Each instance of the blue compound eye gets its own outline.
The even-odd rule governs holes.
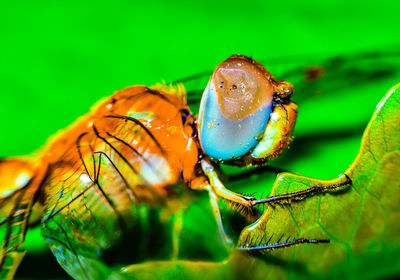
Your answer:
[[[246,154],[257,144],[265,129],[268,122],[272,107],[273,93],[273,79],[270,73],[262,66],[253,60],[244,56],[232,56],[220,64],[214,72],[203,94],[200,107],[199,118],[199,136],[202,149],[206,154],[212,158],[220,160],[228,160],[237,158]]]

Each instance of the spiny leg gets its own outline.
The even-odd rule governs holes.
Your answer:
[[[223,184],[219,179],[217,174],[212,165],[206,160],[202,160],[201,163],[202,168],[210,183],[210,187],[209,191],[214,193],[217,197],[222,198],[227,200],[251,208],[251,201],[255,199],[241,195],[233,192],[225,188]]]
[[[308,243],[315,244],[324,243],[328,243],[331,241],[329,240],[323,240],[311,239],[299,238],[301,239],[296,239],[289,241],[279,242],[275,243],[258,245],[252,246],[241,246],[237,247],[238,250],[247,251],[256,251],[271,250],[281,248],[290,247],[295,245]]]
[[[196,188],[207,190],[209,194],[210,198],[210,202],[213,212],[214,216],[216,220],[220,236],[222,240],[224,240],[225,244],[229,246],[233,245],[232,240],[228,236],[225,229],[223,224],[219,206],[217,201],[221,198],[237,204],[242,205],[250,209],[251,209],[251,205],[249,200],[245,197],[239,194],[237,194],[225,188],[221,181],[219,179],[212,165],[204,160],[200,163],[202,164],[202,168],[208,179],[209,183],[206,183],[204,186]]]
[[[273,196],[265,198],[257,199],[251,198],[251,202],[252,206],[269,203],[269,204],[277,202],[282,203],[287,202],[294,199],[299,200],[303,199],[308,196],[329,191],[337,191],[342,189],[347,186],[352,184],[352,180],[346,175],[344,175],[347,179],[343,182],[326,186],[316,186],[312,187],[299,191],[291,193]]]
[[[351,179],[345,174],[346,180],[340,183],[323,186],[316,186],[312,187],[299,191],[291,193],[279,195],[258,199],[248,196],[244,196],[233,192],[225,188],[225,187],[219,179],[212,165],[206,160],[201,160],[202,168],[204,172],[208,178],[211,186],[212,191],[219,197],[224,199],[244,206],[250,208],[257,205],[262,204],[280,203],[284,203],[294,199],[297,200],[303,199],[308,196],[329,191],[336,191],[342,189],[347,186],[352,184]]]
[[[214,216],[216,220],[220,236],[227,246],[232,246],[233,244],[231,239],[229,238],[223,225],[222,219],[218,203],[218,197],[213,191],[211,185],[209,185],[205,187],[208,191],[210,196],[210,202],[213,212]]]

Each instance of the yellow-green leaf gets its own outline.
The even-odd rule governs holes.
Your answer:
[[[351,186],[342,188],[341,191],[321,193],[298,200],[294,200],[268,207],[257,223],[248,227],[242,232],[239,245],[248,246],[260,245],[269,240],[269,243],[302,238],[330,240],[330,244],[304,244],[268,252],[252,266],[253,271],[264,269],[265,275],[275,276],[279,275],[290,276],[326,276],[335,277],[341,275],[352,277],[372,278],[400,274],[400,261],[398,257],[400,249],[400,85],[396,85],[380,102],[363,136],[360,152],[354,162],[344,173],[352,180]],[[286,173],[279,176],[274,185],[271,195],[276,195],[296,192],[315,186],[326,186],[340,184],[347,180],[346,175],[333,180],[319,180]]]

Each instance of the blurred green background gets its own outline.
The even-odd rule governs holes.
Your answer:
[[[299,118],[295,133],[296,139],[283,157],[270,163],[274,167],[324,179],[333,178],[346,169],[357,153],[362,132],[377,103],[389,88],[400,81],[400,44],[399,1],[209,1],[69,1],[3,1],[0,5],[0,107],[0,157],[30,154],[42,146],[48,137],[69,124],[86,112],[95,102],[128,85],[141,84],[151,85],[163,80],[167,82],[213,69],[221,61],[232,54],[246,54],[264,62],[265,66],[279,79],[284,78],[292,82],[297,90],[294,97],[299,106]],[[266,173],[258,182],[245,184],[242,177],[232,183],[232,189],[250,192],[263,187],[267,193],[276,175],[265,169]],[[304,81],[304,71],[311,65],[323,66],[325,76],[313,83]],[[45,250],[37,229],[30,234],[26,245],[33,253]],[[196,85],[187,84],[188,90],[193,90],[193,111],[197,109],[198,91],[208,80],[204,76]]]

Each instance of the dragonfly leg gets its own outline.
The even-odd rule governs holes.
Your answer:
[[[260,204],[287,203],[288,203],[292,200],[300,200],[306,197],[325,192],[330,191],[338,191],[343,189],[352,184],[352,181],[346,173],[345,175],[337,179],[332,180],[327,182],[323,185],[318,185],[291,193],[281,194],[259,199],[253,199],[251,202],[252,206]],[[276,180],[279,181],[281,177],[288,176],[293,176],[298,177],[298,175],[287,174],[289,175],[280,175],[282,176]]]
[[[329,240],[325,240],[309,239],[299,238],[301,239],[296,239],[289,241],[279,242],[275,243],[258,245],[252,246],[240,246],[235,249],[246,251],[256,251],[271,250],[275,249],[288,247],[300,244],[309,243],[313,244],[324,243],[328,243],[331,241]]]
[[[233,244],[232,240],[228,236],[223,225],[220,210],[218,203],[220,198],[227,200],[234,203],[242,205],[246,207],[251,208],[251,199],[235,193],[226,189],[222,183],[219,179],[212,165],[203,159],[202,164],[202,168],[208,179],[208,183],[203,183],[203,186],[200,188],[208,191],[210,198],[210,202],[213,212],[214,216],[216,220],[221,238],[228,246],[232,246]]]
[[[249,208],[253,207],[252,206],[252,202],[254,198],[241,195],[233,192],[225,188],[223,184],[219,179],[217,174],[212,165],[206,160],[202,160],[201,164],[202,168],[208,179],[210,183],[210,189],[217,197],[225,199],[231,202],[239,204]]]
[[[350,177],[346,174],[339,178],[329,181],[322,185],[318,185],[301,190],[289,193],[276,195],[264,198],[258,199],[252,197],[240,195],[225,188],[225,187],[219,179],[213,166],[207,160],[201,160],[202,168],[210,183],[211,189],[218,197],[225,199],[231,202],[239,204],[249,208],[261,204],[285,203],[294,200],[299,200],[312,195],[329,191],[337,191],[343,189],[352,184]],[[287,173],[287,174],[280,175],[276,181],[279,181],[284,178],[295,177],[300,177],[297,175],[291,174]]]
[[[233,244],[232,240],[229,238],[223,225],[220,209],[218,202],[220,198],[231,201],[231,202],[243,205],[250,208],[251,207],[250,200],[243,196],[230,191],[225,188],[215,172],[211,164],[204,160],[202,162],[202,168],[207,177],[208,178],[198,178],[190,183],[190,188],[194,190],[204,190],[208,192],[210,199],[210,203],[213,213],[215,220],[216,220],[220,236],[227,246],[232,246]]]
[[[213,212],[214,216],[216,220],[220,236],[227,246],[232,246],[232,240],[229,238],[223,225],[222,219],[218,203],[218,196],[213,192],[212,187],[213,186],[209,185],[206,187],[209,193],[210,197],[210,202]]]

